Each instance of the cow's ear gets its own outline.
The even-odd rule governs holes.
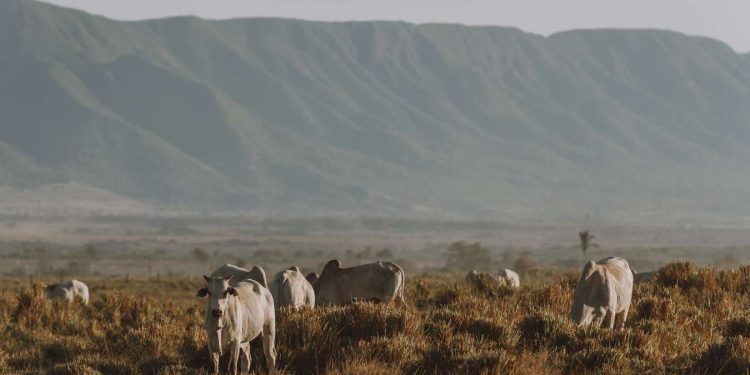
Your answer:
[[[203,277],[207,282],[211,280],[210,279],[208,276],[204,275],[203,276]]]
[[[230,286],[227,290],[227,292],[233,296],[237,296],[238,294],[238,293],[235,288],[231,287]]]
[[[208,290],[207,288],[203,288],[198,291],[196,296],[199,297],[204,297],[208,294]]]
[[[333,259],[326,264],[323,269],[323,273],[335,271],[339,269],[340,269],[340,263],[337,259]]]

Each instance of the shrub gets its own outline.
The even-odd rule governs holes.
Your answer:
[[[473,268],[482,267],[491,267],[492,261],[489,250],[478,242],[473,243],[466,243],[463,241],[455,242],[450,245],[447,251],[445,268],[452,269],[461,272],[467,272]]]
[[[746,315],[741,317],[737,317],[730,319],[726,322],[725,336],[729,337],[740,336],[750,338],[750,319]]]
[[[526,315],[519,324],[520,336],[520,344],[525,347],[535,350],[539,350],[545,347],[550,348],[561,347],[566,348],[570,348],[573,342],[573,336],[574,328],[573,324],[568,318],[554,314],[544,310],[537,310]]]
[[[653,297],[646,297],[635,302],[634,306],[631,307],[631,312],[629,320],[634,321],[640,320],[655,319],[664,321],[672,318],[674,313],[672,301],[668,299],[660,299]]]
[[[695,368],[696,372],[705,373],[746,374],[750,369],[750,338],[744,337],[730,337],[721,342],[710,345],[706,351],[702,353],[696,361]]]
[[[697,267],[691,262],[674,262],[666,265],[658,270],[656,276],[657,284],[666,287],[679,287],[684,290],[697,289],[701,290],[708,287],[713,289],[716,285],[716,281],[713,277],[714,273],[708,270],[702,270]]]

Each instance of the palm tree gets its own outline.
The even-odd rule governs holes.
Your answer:
[[[592,242],[595,237],[596,236],[587,230],[579,232],[579,236],[580,242],[579,246],[582,251],[585,257],[589,248],[597,248],[600,246],[596,243]]]

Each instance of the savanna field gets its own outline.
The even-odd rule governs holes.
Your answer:
[[[459,274],[432,274],[407,277],[407,310],[384,304],[363,303],[301,311],[282,310],[277,316],[277,374],[487,374],[636,373],[741,374],[750,372],[750,266],[734,270],[716,270],[687,263],[671,263],[659,269],[654,281],[636,284],[630,315],[624,331],[610,331],[596,328],[576,329],[568,316],[578,275],[574,272],[544,274],[523,278],[520,290],[487,285],[468,286]],[[6,374],[210,374],[203,319],[205,300],[194,297],[203,284],[201,277],[160,279],[87,279],[91,294],[90,305],[45,300],[41,283],[17,279],[5,279],[0,294],[0,369]],[[252,373],[265,373],[264,359],[259,343],[254,343]]]

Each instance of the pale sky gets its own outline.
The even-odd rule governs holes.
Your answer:
[[[492,25],[517,27],[526,31],[545,35],[564,30],[584,28],[651,28],[675,30],[692,35],[708,36],[724,41],[740,52],[750,52],[750,0],[485,0],[45,0],[51,3],[79,9],[117,19],[133,20],[181,15],[195,15],[203,18],[218,19],[245,17],[279,17],[318,20],[399,20],[417,23],[434,22],[445,22],[475,25]]]

